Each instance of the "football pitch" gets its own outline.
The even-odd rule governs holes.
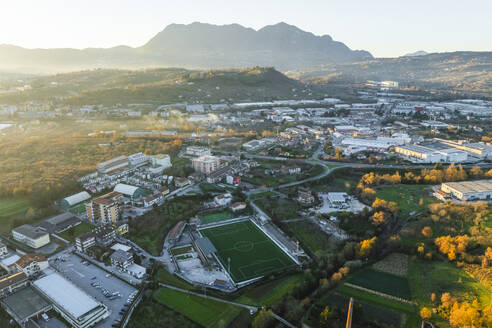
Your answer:
[[[228,267],[228,258],[230,258],[230,274],[232,278],[236,283],[244,281],[268,274],[285,268],[289,266],[295,265],[295,262],[286,254],[264,233],[250,221],[243,221],[237,223],[206,229],[200,231],[204,237],[208,237],[217,250],[217,256],[226,270]]]

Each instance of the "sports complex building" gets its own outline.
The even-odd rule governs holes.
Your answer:
[[[200,234],[207,238],[215,249],[213,253],[224,269],[232,279],[236,285],[243,285],[256,280],[275,271],[280,271],[297,265],[296,260],[279,246],[277,242],[272,239],[251,220],[242,221],[199,230]]]
[[[270,274],[281,271],[292,269],[302,264],[301,257],[306,255],[290,238],[269,222],[260,222],[253,216],[234,217],[217,213],[192,219],[189,224],[181,222],[176,225],[167,236],[166,241],[169,246],[168,250],[173,259],[172,263],[176,266],[175,272],[182,278],[194,284],[201,284],[227,292],[231,292],[256,281]]]

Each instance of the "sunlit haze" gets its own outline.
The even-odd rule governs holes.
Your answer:
[[[405,1],[383,0],[372,1],[362,0],[337,1],[319,0],[306,1],[288,0],[268,0],[232,1],[211,0],[161,1],[153,0],[139,1],[117,0],[93,1],[64,1],[58,0],[36,1],[12,1],[0,0],[0,44],[10,44],[31,48],[63,48],[110,47],[118,45],[141,46],[167,25],[173,23],[187,24],[196,21],[221,25],[235,23],[256,29],[283,21],[318,35],[328,34],[338,41],[342,41],[353,49],[365,49],[377,57],[392,57],[419,50],[430,52],[456,51],[461,50],[492,51],[492,21],[489,16],[492,11],[492,1],[484,0],[461,1],[455,0],[423,0]]]

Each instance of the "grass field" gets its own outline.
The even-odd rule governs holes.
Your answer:
[[[296,201],[280,198],[263,198],[255,200],[255,204],[268,214],[272,219],[280,221],[281,220],[296,219],[300,216],[296,213],[300,210],[300,206]]]
[[[5,200],[0,200],[0,218],[2,218],[10,216],[27,210],[30,206],[30,204],[28,200],[22,199],[3,199]]]
[[[390,323],[395,320],[394,314],[404,315],[405,319],[401,318],[400,323],[396,325],[406,328],[412,328],[419,327],[420,323],[420,319],[417,313],[417,309],[413,305],[404,304],[388,299],[371,294],[345,286],[341,286],[335,292],[341,296],[345,296],[347,301],[352,296],[358,303],[362,303],[363,308],[365,308],[364,316],[365,315],[380,322],[385,322]],[[367,308],[364,305],[365,303],[371,307]],[[405,324],[403,326],[402,324],[404,320]]]
[[[86,212],[86,203],[83,202],[79,204],[74,206],[69,209],[70,212],[77,215],[82,214]]]
[[[146,302],[141,302],[136,308],[131,317],[127,327],[130,328],[163,327],[176,328],[198,328],[201,326],[186,317],[154,300]],[[4,327],[8,327],[6,323]]]
[[[333,248],[333,246],[328,235],[322,231],[319,227],[310,221],[306,221],[292,222],[286,224],[292,231],[297,239],[303,243],[303,246],[307,246],[314,253],[321,250],[325,251]]]
[[[348,304],[351,296],[355,299],[355,303],[354,314],[352,324],[353,327],[366,327],[367,320],[373,323],[380,323],[394,327],[414,328],[418,325],[403,325],[403,323],[408,316],[417,316],[414,314],[410,314],[399,308],[394,308],[392,304],[383,299],[384,305],[378,302],[378,299],[365,299],[366,295],[360,294],[355,290],[342,287],[331,293],[322,299],[324,304],[336,306],[344,310],[348,308]],[[398,307],[398,303],[394,305]]]
[[[266,191],[264,192],[263,192],[251,195],[249,198],[252,200],[254,200],[269,197],[274,196],[277,194],[271,191]]]
[[[129,238],[147,251],[156,256],[160,254],[165,237],[169,230],[180,220],[187,220],[195,215],[201,206],[200,198],[190,197],[179,197],[166,202],[165,204],[152,211],[148,212],[142,216],[130,222],[130,227]]]
[[[184,315],[193,321],[204,327],[227,327],[234,318],[241,312],[240,308],[230,305],[183,293],[166,288],[161,288],[154,296],[155,299],[162,304]]]
[[[259,285],[252,285],[239,297],[234,301],[244,304],[262,306],[270,306],[279,301],[297,285],[302,279],[302,274],[295,274]]]
[[[393,186],[386,186],[376,189],[376,197],[389,201],[396,202],[401,211],[402,217],[408,217],[412,211],[422,212],[427,210],[429,204],[438,201],[430,195],[431,191],[431,187],[427,185],[397,185]],[[423,199],[423,204],[420,206],[420,199]]]
[[[492,291],[475,279],[470,276],[460,268],[451,263],[442,261],[426,261],[415,259],[409,261],[409,271],[408,278],[412,293],[412,299],[422,306],[430,306],[430,293],[435,293],[439,295],[445,292],[449,292],[454,296],[460,298],[467,299],[471,296],[476,296],[483,305],[491,303]]]
[[[240,282],[268,274],[295,264],[277,245],[250,221],[244,221],[236,223],[218,227],[201,230],[202,235],[209,238],[217,250],[216,254],[224,267],[228,268],[228,258],[230,258],[231,270],[230,274],[235,282]]]
[[[91,230],[95,227],[90,224],[86,222],[83,222],[78,225],[74,227],[64,231],[58,234],[58,236],[67,240],[73,242],[78,235],[91,231]]]
[[[351,276],[348,280],[349,283],[390,295],[409,300],[411,299],[411,295],[408,280],[405,278],[384,272],[378,271],[371,269],[364,269]]]
[[[233,216],[230,215],[232,214],[227,211],[223,211],[223,212],[212,213],[210,214],[206,214],[202,216],[200,216],[200,220],[202,221],[202,224],[206,224],[216,222],[224,221],[229,219]]]
[[[157,281],[159,282],[189,290],[193,289],[192,285],[191,285],[165,270],[164,268],[160,267],[159,267],[157,272],[156,275]]]

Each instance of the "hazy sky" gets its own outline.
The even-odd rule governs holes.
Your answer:
[[[434,52],[463,50],[492,51],[492,0],[273,0],[84,0],[0,0],[0,43],[11,44],[32,48],[72,47],[77,48],[123,45],[141,46],[167,25],[173,23],[190,23],[196,21],[222,25],[236,23],[256,29],[283,21],[318,35],[329,34],[336,40],[343,42],[353,49],[364,49],[379,57],[392,57],[419,50]]]

